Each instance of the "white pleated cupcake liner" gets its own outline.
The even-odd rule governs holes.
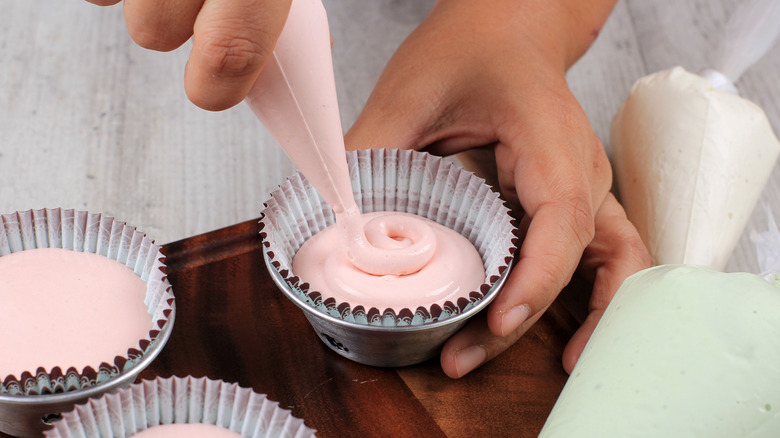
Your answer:
[[[155,426],[186,423],[215,425],[237,433],[246,438],[281,437],[297,438],[314,437],[315,431],[307,427],[302,419],[294,417],[289,410],[279,407],[277,402],[269,400],[265,394],[260,394],[234,383],[187,376],[146,380],[75,406],[73,410],[62,414],[62,418],[54,423],[52,429],[45,432],[45,438],[119,438],[128,437]]]
[[[423,152],[393,149],[373,149],[346,152],[354,196],[362,212],[391,211],[411,213],[430,219],[455,231],[469,239],[482,257],[487,279],[479,288],[457,299],[428,307],[410,305],[400,309],[380,309],[355,303],[338,302],[319,291],[311,290],[306,282],[295,275],[291,268],[294,255],[307,239],[335,223],[335,214],[304,177],[299,172],[280,185],[265,205],[260,222],[265,255],[295,294],[317,310],[346,321],[369,325],[388,326],[416,325],[445,320],[466,311],[482,299],[512,263],[517,239],[515,223],[507,206],[484,180],[454,163]]]
[[[24,211],[0,215],[0,256],[38,248],[58,248],[102,255],[123,264],[135,272],[147,285],[145,304],[155,327],[135,345],[129,345],[126,356],[110,358],[105,362],[79,370],[73,367],[64,370],[58,367],[48,370],[42,367],[23,372],[18,376],[0,376],[0,395],[30,396],[68,392],[90,387],[107,381],[132,368],[158,340],[159,334],[167,322],[174,306],[173,292],[164,272],[165,266],[160,247],[143,233],[111,217],[96,213],[66,209],[57,208]],[[31,346],[31,348],[45,348],[45,346]],[[42,303],[30,303],[33,307]]]

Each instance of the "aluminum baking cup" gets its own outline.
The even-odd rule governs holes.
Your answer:
[[[96,213],[57,208],[26,211],[0,215],[0,257],[16,252],[39,248],[56,248],[98,254],[119,262],[131,269],[146,283],[147,289],[144,303],[155,327],[135,345],[129,345],[125,356],[110,358],[95,367],[61,369],[57,367],[47,370],[42,367],[15,375],[0,377],[0,431],[16,436],[39,436],[57,414],[88,398],[131,383],[144,368],[157,356],[169,337],[173,326],[175,311],[174,296],[164,271],[164,259],[159,246],[141,232],[113,218]],[[45,305],[53,303],[33,303],[37,305]]]
[[[307,427],[302,420],[291,415],[290,411],[279,407],[277,402],[269,400],[266,395],[254,392],[237,384],[204,378],[182,377],[145,380],[111,394],[107,394],[78,405],[71,411],[63,414],[62,419],[54,423],[52,430],[46,432],[45,436],[51,438],[125,438],[156,426],[186,423],[197,423],[218,426],[237,433],[246,438],[278,437],[301,438],[315,437],[315,431]]]
[[[516,228],[507,206],[484,180],[454,163],[423,152],[392,149],[372,149],[348,152],[347,159],[354,196],[362,212],[389,211],[412,213],[432,220],[462,234],[474,245],[482,258],[486,274],[486,282],[477,289],[453,301],[426,307],[413,305],[398,309],[367,308],[358,304],[340,303],[318,291],[310,289],[304,279],[297,278],[291,268],[293,257],[305,240],[335,223],[335,214],[300,173],[290,178],[272,193],[260,220],[266,264],[275,282],[286,295],[302,309],[323,342],[341,355],[365,364],[383,366],[401,366],[420,362],[436,355],[444,341],[497,295],[509,271],[516,246]]]

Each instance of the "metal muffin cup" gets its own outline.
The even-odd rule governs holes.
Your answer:
[[[484,181],[456,164],[426,153],[393,149],[373,149],[347,152],[347,160],[355,198],[363,212],[380,211],[395,211],[416,214],[445,226],[468,238],[480,254],[485,268],[486,278],[480,287],[453,300],[425,307],[410,303],[404,308],[379,309],[364,303],[341,303],[319,291],[311,289],[305,279],[297,277],[291,267],[294,255],[306,240],[334,223],[335,218],[332,211],[300,173],[289,178],[271,195],[260,220],[265,264],[274,282],[284,294],[300,308],[323,343],[338,354],[356,362],[372,366],[397,367],[420,363],[437,355],[443,343],[472,317],[485,308],[501,290],[510,271],[517,240],[514,222],[505,203]]]
[[[314,438],[316,431],[306,426],[303,419],[293,416],[291,411],[282,407],[265,394],[257,393],[251,388],[234,383],[202,377],[185,376],[181,377],[174,376],[141,381],[77,406],[72,410],[63,414],[61,419],[45,434],[45,438],[110,438],[129,437],[159,426],[176,425],[209,425],[233,432],[245,438],[269,438],[273,437]]]
[[[175,306],[171,312],[167,322],[152,345],[148,349],[142,358],[128,370],[123,372],[118,376],[107,381],[84,389],[55,394],[50,394],[23,396],[16,396],[0,395],[0,431],[9,435],[21,438],[40,438],[46,430],[52,428],[53,423],[61,418],[61,413],[71,410],[75,405],[84,403],[89,399],[123,388],[133,383],[141,372],[158,356],[169,339],[174,325],[175,311]]]
[[[126,356],[110,358],[96,368],[88,367],[81,370],[70,368],[63,372],[60,368],[29,370],[17,376],[0,376],[0,432],[19,437],[40,437],[63,412],[88,399],[128,385],[157,357],[171,335],[175,317],[175,299],[164,271],[165,263],[159,246],[143,233],[109,216],[77,210],[56,208],[24,211],[0,215],[0,256],[40,248],[55,248],[98,254],[121,263],[135,272],[147,286],[144,301],[154,324],[148,335],[139,339],[138,345],[129,345]]]
[[[266,255],[264,260],[274,282],[283,293],[301,309],[314,330],[326,346],[342,356],[361,364],[382,367],[401,367],[419,363],[437,356],[444,342],[462,327],[472,317],[486,307],[501,290],[510,271],[506,269],[482,299],[466,311],[444,320],[418,325],[396,326],[377,326],[361,324],[343,320],[318,310],[302,299],[285,280]]]

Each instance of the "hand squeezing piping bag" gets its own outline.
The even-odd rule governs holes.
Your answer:
[[[435,238],[432,231],[422,223],[407,222],[406,227],[412,229],[416,240],[402,251],[376,246],[377,242],[368,240],[360,222],[360,211],[354,199],[346,161],[345,148],[339,113],[326,12],[320,0],[293,0],[287,21],[271,57],[251,89],[246,99],[249,106],[306,178],[334,211],[340,232],[340,242],[351,262],[363,271],[376,275],[403,274],[417,271],[429,261],[435,250]]]
[[[649,75],[636,82],[623,105],[613,119],[610,140],[613,150],[613,163],[621,199],[629,218],[639,231],[656,264],[701,264],[721,271],[726,265],[768,180],[780,152],[780,144],[763,110],[752,102],[739,96],[733,82],[769,49],[780,31],[780,0],[755,0],[744,4],[732,17],[724,33],[719,59],[711,69],[702,70],[701,75],[690,73],[679,67]]]

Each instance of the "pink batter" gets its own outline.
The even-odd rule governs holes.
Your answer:
[[[152,427],[133,435],[134,438],[178,438],[182,437],[195,438],[240,438],[242,435],[224,428],[214,425],[194,423],[195,424],[171,424]]]
[[[306,240],[293,259],[293,272],[317,290],[338,301],[382,309],[390,307],[394,309],[424,307],[455,300],[478,288],[484,282],[485,274],[481,257],[469,240],[456,232],[433,221],[409,214],[401,213],[375,212],[362,215],[360,219],[364,224],[368,239],[380,254],[384,251],[404,251],[415,246],[414,233],[410,233],[401,226],[408,220],[416,226],[424,227],[434,243],[431,258],[419,271],[406,274],[372,275],[358,268],[349,261],[343,251],[332,251],[338,244],[339,236],[335,227],[330,227]]]
[[[118,262],[103,256],[61,249],[48,248],[21,251],[0,257],[0,301],[3,311],[0,326],[0,379],[12,374],[18,378],[23,371],[35,372],[39,366],[49,371],[58,366],[64,371],[73,366],[80,372],[87,366],[97,368],[102,362],[113,363],[115,356],[126,356],[129,348],[138,347],[139,340],[147,336],[152,328],[152,321],[145,304],[146,284],[130,269]]]
[[[484,280],[485,275],[481,258],[467,240],[454,231],[444,232],[432,222],[410,215],[386,214],[381,218],[385,232],[373,227],[363,230],[365,221],[354,199],[347,166],[330,51],[330,36],[325,11],[320,0],[294,0],[286,24],[270,60],[246,97],[249,105],[296,165],[336,214],[336,227],[321,237],[311,238],[304,246],[315,255],[296,256],[293,271],[319,291],[333,297],[342,297],[344,301],[379,307],[414,307],[440,301],[477,288]],[[329,271],[317,271],[326,267],[339,271],[339,279],[325,283],[316,279],[331,276]],[[406,293],[398,293],[402,287]]]

